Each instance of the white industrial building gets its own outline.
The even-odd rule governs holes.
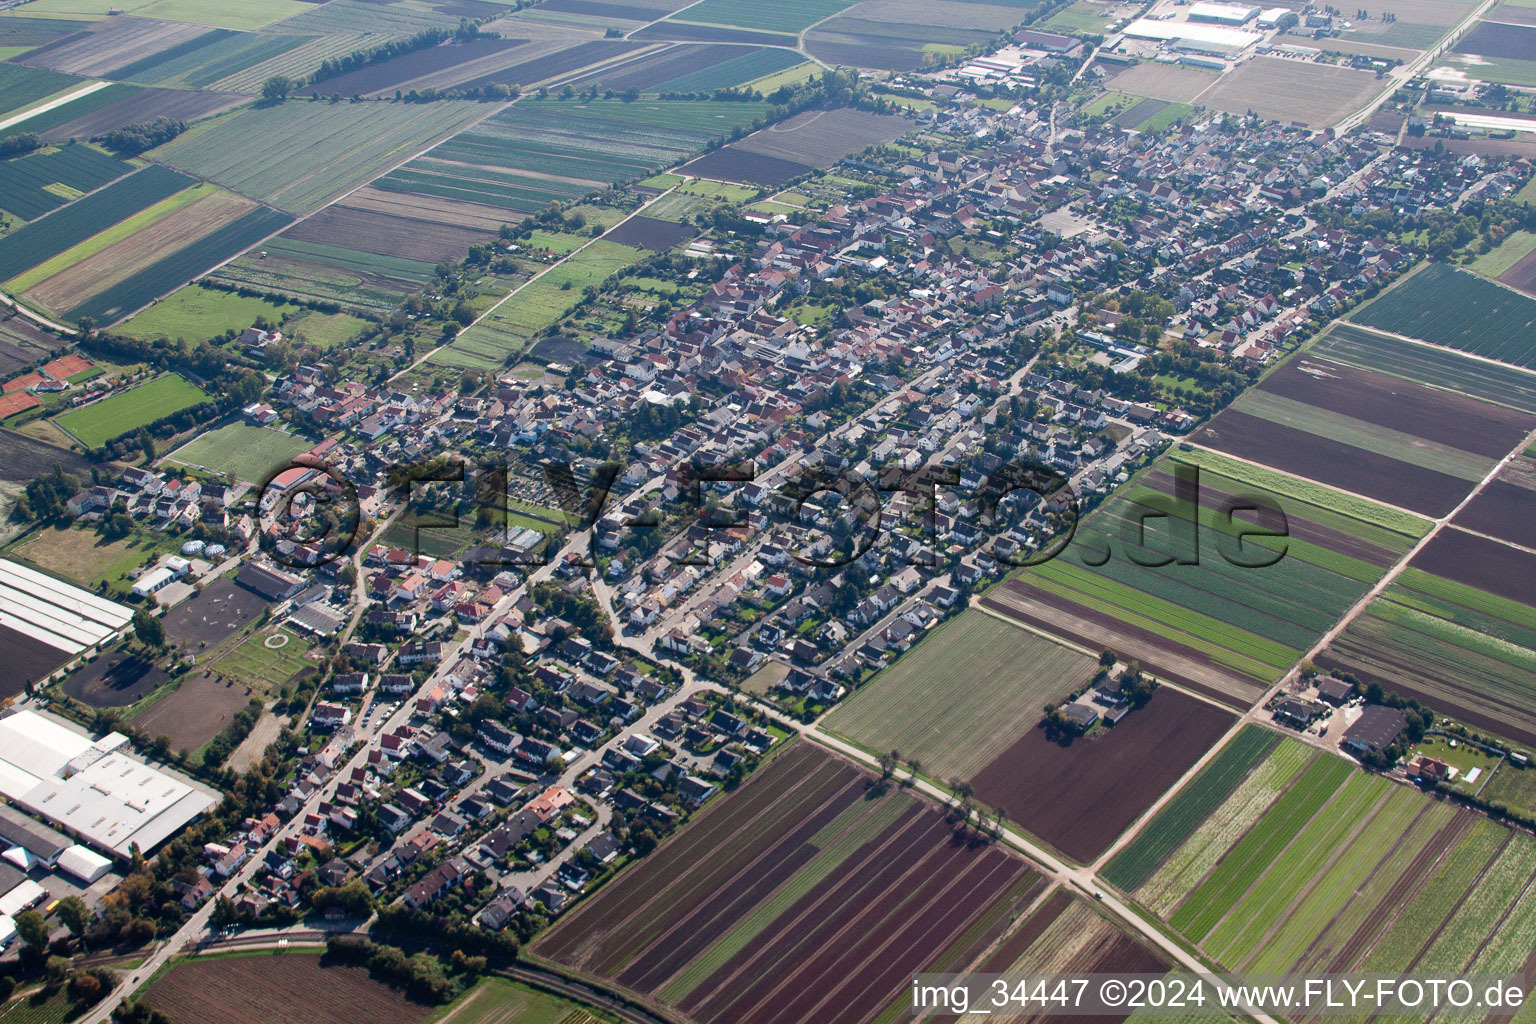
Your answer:
[[[56,864],[57,868],[87,885],[94,883],[110,871],[112,867],[112,860],[94,852],[83,846],[74,845],[61,856]]]
[[[1203,21],[1232,26],[1242,25],[1260,14],[1260,8],[1235,4],[1199,1],[1192,4],[1187,15],[1191,21]]]
[[[1253,45],[1264,38],[1258,34],[1223,25],[1182,21],[1165,21],[1148,18],[1140,18],[1129,24],[1123,31],[1125,37],[1211,46],[1230,51],[1238,51]]]
[[[0,624],[73,656],[100,645],[116,636],[131,622],[132,610],[14,562],[0,559]]]
[[[18,806],[51,822],[69,835],[107,855],[126,860],[135,846],[147,854],[216,804],[215,797],[178,777],[149,766],[129,755],[128,738],[116,732],[94,741],[37,712],[23,711],[0,720],[0,794]],[[71,859],[86,875],[97,869],[77,856]]]

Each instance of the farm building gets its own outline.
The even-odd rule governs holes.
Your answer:
[[[1361,716],[1345,733],[1344,746],[1351,751],[1358,754],[1385,749],[1393,743],[1406,727],[1407,721],[1405,714],[1401,710],[1378,705],[1372,705],[1365,708]]]
[[[11,653],[0,671],[0,696],[20,692],[27,682],[40,682],[65,662],[118,636],[131,621],[132,610],[14,562],[0,559],[0,647]]]
[[[214,806],[215,797],[176,777],[129,757],[127,738],[116,732],[94,741],[41,714],[25,710],[0,721],[0,794],[21,808],[43,817],[64,831],[109,856],[126,859],[135,845],[146,854]]]
[[[1354,688],[1349,684],[1333,676],[1319,677],[1317,684],[1318,693],[1320,699],[1335,706],[1339,706],[1347,702],[1354,694]]]

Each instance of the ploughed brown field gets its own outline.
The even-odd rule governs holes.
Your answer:
[[[491,240],[486,232],[454,224],[398,216],[371,210],[333,206],[301,222],[284,234],[284,238],[346,248],[368,253],[436,263],[460,259],[470,246]]]
[[[681,168],[682,173],[711,179],[771,186],[781,185],[812,170],[809,165],[779,158],[744,151],[732,146],[726,146],[697,159]]]
[[[208,673],[184,676],[185,681],[172,693],[156,702],[152,707],[135,718],[135,725],[150,737],[165,735],[175,749],[190,753],[203,747],[229,725],[234,715],[246,707],[251,695],[250,687],[234,682],[226,682]]]
[[[693,227],[669,221],[640,216],[633,216],[604,235],[606,240],[656,251],[663,251],[692,238],[697,232]]]
[[[347,966],[322,966],[320,955],[290,954],[192,960],[175,968],[152,986],[142,1001],[177,1024],[420,1024],[435,1011],[433,1007],[411,1000],[403,992],[372,980],[366,968]]]
[[[1020,859],[998,846],[961,839],[941,811],[902,792],[879,794],[870,775],[813,745],[801,744],[783,753],[735,792],[715,802],[667,843],[569,914],[533,946],[533,953],[587,974],[608,978],[656,1003],[670,1002],[691,1018],[709,1024],[798,1024],[810,1020],[863,1021],[876,1016],[902,997],[913,972],[967,964],[1003,931],[1009,909],[1028,905],[1041,882]],[[730,955],[709,970],[696,966],[724,943]],[[799,876],[818,857],[833,858],[830,872]]]
[[[1469,482],[1298,429],[1256,417],[1229,407],[1194,435],[1194,440],[1217,451],[1419,513],[1439,517],[1451,512],[1473,486]]]
[[[1085,863],[1092,861],[1183,775],[1236,721],[1235,715],[1198,698],[1163,686],[1140,708],[1126,715],[1118,724],[1090,738],[1074,738],[1068,746],[1047,737],[1043,726],[1031,730],[971,780],[977,799],[987,807],[1003,806],[1010,818],[1072,858]]]
[[[1308,357],[1295,360],[1266,378],[1258,387],[1268,392],[1489,458],[1501,458],[1508,454],[1536,423],[1531,417],[1514,410],[1325,359]]]
[[[1536,250],[1525,256],[1497,278],[1499,282],[1536,297]]]
[[[1440,531],[1411,561],[1410,567],[1528,605],[1536,605],[1536,555],[1453,528]],[[1526,514],[1530,514],[1528,503]]]
[[[1469,503],[1454,519],[1453,524],[1474,532],[1482,533],[1528,547],[1536,547],[1536,463],[1536,459],[1523,455],[1515,459]]]

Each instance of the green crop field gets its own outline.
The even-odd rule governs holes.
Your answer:
[[[288,464],[292,457],[313,447],[314,442],[283,431],[234,422],[203,434],[166,456],[167,461],[205,470],[219,475],[232,474],[240,480],[259,486]]]
[[[716,65],[666,81],[647,90],[654,93],[685,92],[711,92],[721,88],[733,88],[758,79],[768,78],[804,63],[803,56],[798,52],[784,48],[764,47]]]
[[[783,0],[769,5],[749,0],[704,0],[680,13],[678,20],[700,23],[725,25],[758,30],[797,33],[814,23],[830,17],[851,5],[854,0]]]
[[[967,610],[943,625],[858,689],[826,718],[826,727],[874,751],[900,750],[904,756],[919,755],[925,773],[937,778],[971,777],[1040,721],[1043,705],[1059,701],[1088,682],[1097,669],[1095,660],[977,610]]]
[[[213,337],[231,329],[243,330],[261,316],[275,323],[295,310],[295,306],[256,296],[245,296],[199,285],[189,285],[132,317],[117,328],[119,332],[141,339],[178,338],[192,340]]]
[[[78,194],[92,191],[132,171],[134,167],[87,145],[72,145],[0,163],[0,208],[28,221],[65,204],[67,199],[58,193],[56,186],[62,186]]]
[[[1409,567],[1320,655],[1320,663],[1416,696],[1431,707],[1487,730],[1526,743],[1536,736],[1536,608]]]
[[[45,219],[0,236],[0,280],[10,280],[28,269],[54,257],[196,183],[190,178],[164,167],[150,165],[52,213]]]
[[[53,421],[89,447],[96,447],[116,437],[181,410],[209,400],[209,396],[199,388],[177,375],[169,374],[98,402],[57,416]]]
[[[1272,731],[1251,725],[1246,727],[1210,762],[1197,778],[1168,803],[1157,819],[1139,833],[1102,873],[1103,878],[1125,891],[1133,891],[1150,877],[1157,868],[1242,781],[1279,743],[1280,736]]]
[[[1162,844],[1160,836],[1176,832],[1186,837],[1161,866],[1136,888],[1135,899],[1164,919],[1224,968],[1252,971],[1338,971],[1469,970],[1480,964],[1510,971],[1530,954],[1532,921],[1522,893],[1536,871],[1536,842],[1447,803],[1354,769],[1350,763],[1316,751],[1293,739],[1283,739],[1222,799],[1200,809],[1194,805],[1202,779],[1168,805],[1142,832],[1149,849]],[[1111,867],[1133,884],[1140,873],[1138,838]],[[1189,830],[1185,818],[1199,821]]]
[[[511,294],[482,320],[458,336],[453,343],[434,352],[430,360],[433,364],[485,369],[500,369],[527,347],[534,337],[563,318],[581,299],[584,288],[599,287],[612,273],[643,258],[643,251],[599,238]]]
[[[189,133],[153,151],[155,158],[293,213],[307,213],[368,181],[437,138],[449,134],[485,114],[486,108],[477,103],[454,101],[419,104],[378,102],[340,103],[291,101],[276,106],[246,108],[203,132]]]
[[[537,213],[555,200],[567,205],[614,182],[641,179],[701,151],[710,141],[750,127],[767,112],[767,105],[755,102],[722,104],[703,101],[527,100],[505,109],[379,180],[376,186],[386,190],[476,202],[519,213]]]
[[[1431,264],[1351,314],[1350,319],[1357,323],[1523,367],[1536,369],[1536,300],[1466,272],[1441,264]]]
[[[1108,616],[1164,639],[1162,646],[1124,651],[1155,671],[1173,644],[1226,669],[1220,683],[1235,697],[1246,701],[1290,667],[1412,544],[1428,525],[1417,517],[1397,515],[1321,487],[1279,475],[1250,473],[1242,464],[1205,453],[1179,451],[1166,456],[1153,473],[1117,493],[1083,522],[1073,543],[1062,556],[1023,571],[1009,586],[1028,598],[1060,607],[1063,600],[1083,610],[1076,616]],[[1241,521],[1221,516],[1214,495],[1222,492],[1257,497],[1283,510],[1289,525],[1285,537],[1247,536],[1239,547],[1234,535],[1248,527]],[[1203,498],[1196,519],[1193,509],[1173,507],[1171,473],[1181,463],[1201,468]],[[1304,540],[1311,522],[1342,534],[1338,551]],[[1142,565],[1178,554],[1189,560],[1195,542],[1202,554],[1195,562]]]
[[[85,80],[75,76],[49,70],[31,68],[9,63],[0,64],[0,104],[0,115],[8,115],[33,105],[47,98],[83,84]]]

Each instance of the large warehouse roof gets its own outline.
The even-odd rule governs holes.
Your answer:
[[[104,641],[127,626],[133,616],[130,609],[11,561],[0,559],[0,624],[70,654],[77,654]]]
[[[36,712],[24,711],[0,720],[0,793],[22,807],[45,818],[98,849],[122,857],[128,857],[134,844],[147,853],[214,805],[214,797],[175,776],[146,765],[126,754],[125,738],[115,733],[95,742]]]
[[[1141,18],[1133,22],[1124,29],[1124,34],[1131,37],[1168,41],[1182,40],[1215,45],[1238,50],[1257,43],[1262,37],[1254,33],[1215,24],[1156,20]]]

